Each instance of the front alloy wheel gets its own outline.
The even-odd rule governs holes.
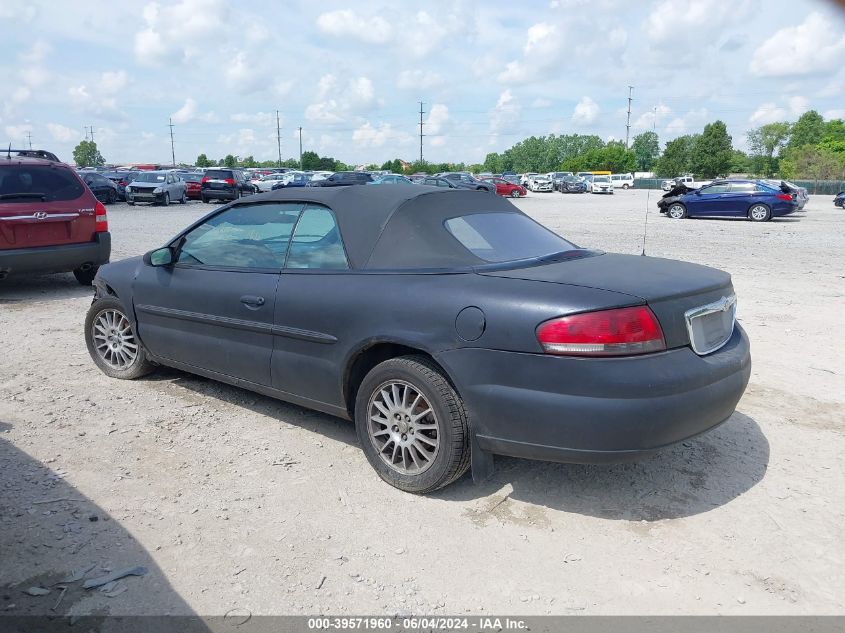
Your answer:
[[[132,325],[125,313],[122,304],[114,297],[105,297],[95,301],[89,309],[85,324],[85,338],[89,353],[97,366],[106,374],[113,378],[132,379],[148,374],[155,367],[147,358],[145,350],[136,336]]]
[[[517,189],[513,189],[511,192],[511,197],[515,198],[519,198],[520,196],[521,195],[519,190]]]
[[[667,213],[671,218],[676,219],[681,219],[685,218],[687,213],[685,208],[683,204],[677,203],[673,203],[669,208]]]

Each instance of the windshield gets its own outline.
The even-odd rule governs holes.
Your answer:
[[[593,178],[594,183],[595,182],[600,182],[598,183],[605,182],[603,183],[609,182],[609,177],[605,176],[597,176]]]
[[[488,262],[495,263],[540,257],[576,249],[575,246],[526,216],[518,213],[481,213],[451,218],[445,221],[445,226],[452,236],[474,255]]]
[[[166,177],[165,178],[165,174],[153,172],[141,172],[134,178],[134,182],[146,182],[151,183],[164,182]]]

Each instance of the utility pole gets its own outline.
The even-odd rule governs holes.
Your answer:
[[[32,149],[31,134],[32,133],[28,131],[26,134],[28,141],[29,150],[30,149]]]
[[[420,112],[419,110],[420,120],[419,124],[420,130],[420,157],[419,159],[421,164],[423,161],[423,124],[424,126],[423,117],[424,112],[423,107],[423,101],[419,102],[420,106]]]
[[[277,117],[277,136],[278,158],[278,167],[281,168],[282,159],[281,156],[281,146],[280,127],[279,110],[276,111]]]
[[[88,140],[89,131],[90,133],[90,138],[91,142],[94,142],[94,127],[92,126],[83,126],[85,130],[85,139]]]
[[[298,129],[299,133],[299,162],[300,172],[303,168],[302,159],[302,129],[301,125]]]
[[[631,110],[632,96],[633,86],[629,86],[628,107],[627,112],[626,135],[626,143],[625,145],[626,149],[629,149],[630,124]]]
[[[172,163],[174,170],[176,166],[175,159],[175,147],[174,142],[173,129],[174,125],[172,123],[172,117],[169,120],[170,135],[171,141]],[[93,139],[93,132],[92,137]]]

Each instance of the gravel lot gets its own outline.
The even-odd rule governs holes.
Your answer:
[[[763,224],[732,220],[669,220],[656,213],[657,192],[619,191],[614,196],[537,194],[516,202],[521,209],[580,245],[627,253],[641,252],[645,209],[649,207],[647,253],[721,267],[732,273],[739,301],[739,318],[751,337],[755,371],[734,418],[714,431],[638,464],[599,467],[549,464],[498,458],[495,478],[477,487],[468,477],[428,498],[404,494],[379,481],[358,448],[352,424],[170,369],[133,383],[108,379],[89,360],[81,329],[92,292],[67,275],[12,279],[0,283],[0,608],[5,613],[50,613],[62,591],[32,598],[21,589],[60,581],[71,572],[96,564],[89,576],[143,564],[148,574],[123,580],[108,595],[70,582],[56,613],[225,613],[233,609],[254,614],[366,613],[663,614],[845,614],[843,527],[845,523],[845,339],[837,333],[845,308],[845,215],[825,196],[813,196],[804,213]],[[108,209],[116,259],[149,251],[212,206],[192,203],[168,208],[114,206]]]

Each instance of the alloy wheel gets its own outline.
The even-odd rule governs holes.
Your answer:
[[[751,209],[750,214],[753,220],[757,221],[761,221],[766,219],[768,213],[768,209],[764,206],[760,205],[756,205]]]
[[[680,205],[676,204],[669,207],[669,214],[671,218],[676,219],[682,219],[684,215],[684,208]]]
[[[92,337],[97,354],[111,368],[117,370],[124,370],[134,363],[138,354],[138,346],[130,323],[124,314],[114,309],[105,309],[95,317],[92,327]]]
[[[408,382],[393,380],[384,383],[374,390],[367,407],[369,438],[383,462],[396,472],[406,475],[418,475],[430,468],[439,451],[440,441],[439,423],[432,407],[420,390]]]

